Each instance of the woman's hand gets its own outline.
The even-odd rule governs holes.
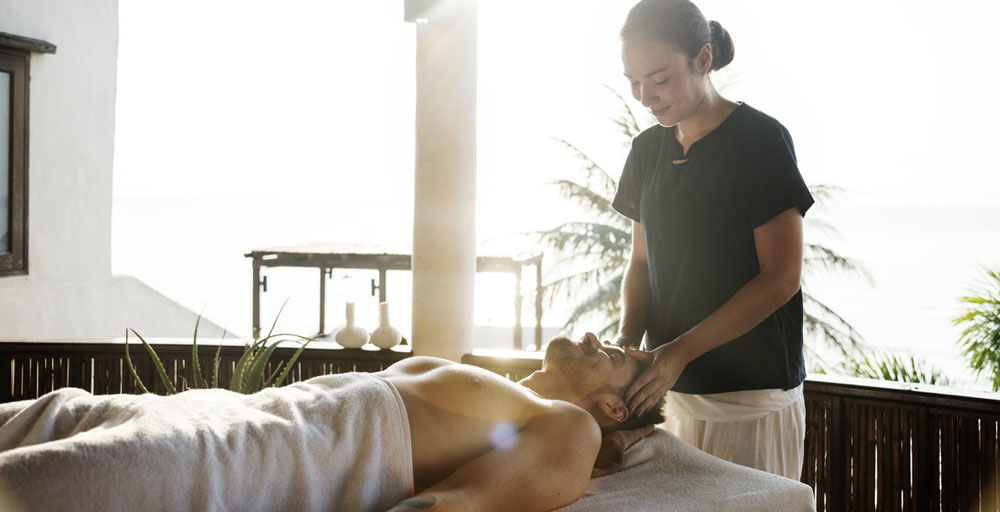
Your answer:
[[[630,412],[634,415],[640,415],[656,405],[660,398],[674,385],[689,361],[679,343],[672,342],[661,346],[649,352],[639,350],[625,349],[629,355],[649,365],[647,369],[637,378],[627,390],[624,397],[629,406]]]
[[[637,349],[640,345],[642,341],[642,336],[640,336],[636,339],[632,337],[627,336],[621,332],[611,343],[617,346],[624,348],[633,349]]]

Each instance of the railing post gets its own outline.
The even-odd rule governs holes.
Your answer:
[[[0,352],[0,389],[4,390],[2,394],[0,394],[0,399],[5,403],[13,400],[13,386],[11,385],[12,375],[11,376],[12,361],[14,357],[14,354],[10,352]]]
[[[928,406],[917,406],[916,443],[916,462],[914,472],[916,477],[915,488],[916,511],[931,511],[930,491],[931,485],[938,486],[936,477],[932,483],[930,471],[937,475],[938,456],[934,461],[930,460],[930,453],[939,454],[935,442],[932,448]]]
[[[325,318],[326,302],[325,304],[326,296],[326,285],[327,269],[320,266],[319,297],[319,327],[318,334],[321,335],[325,333]]]
[[[261,256],[254,254],[252,262],[252,278],[253,282],[252,303],[252,336],[254,340],[258,339],[260,331],[260,291],[261,285],[260,280]]]
[[[83,375],[83,357],[78,353],[71,353],[68,358],[69,386],[79,388],[84,388]]]
[[[387,293],[386,289],[387,285],[387,269],[383,267],[378,269],[379,277],[379,302],[386,302],[387,297]]]
[[[847,470],[846,465],[847,446],[844,440],[846,417],[844,413],[844,396],[832,395],[831,400],[831,418],[832,440],[830,452],[827,456],[831,458],[830,469],[831,474],[827,475],[830,486],[828,495],[829,499],[826,510],[833,511],[839,511],[846,510],[845,505],[847,490],[845,474]]]
[[[535,304],[535,315],[536,319],[535,332],[535,344],[536,350],[542,351],[542,306],[543,296],[542,275],[541,258],[539,255],[536,265],[536,281]]]
[[[521,317],[522,307],[522,298],[521,294],[522,278],[522,273],[523,265],[519,264],[518,263],[515,275],[515,289],[514,306],[515,310],[514,335],[514,350],[523,350],[522,333],[522,321]]]

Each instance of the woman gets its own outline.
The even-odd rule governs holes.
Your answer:
[[[802,348],[802,301],[800,279],[802,260],[802,217],[814,201],[799,173],[789,132],[776,120],[749,106],[720,96],[709,75],[732,61],[735,52],[730,34],[716,21],[708,22],[697,7],[688,0],[642,0],[631,9],[621,32],[624,75],[630,80],[633,95],[659,122],[635,137],[613,203],[617,211],[633,220],[633,246],[623,285],[623,317],[616,343],[629,348],[631,354],[651,364],[625,394],[633,413],[643,413],[667,392],[668,427],[682,439],[710,453],[733,462],[798,479],[802,462],[805,411],[801,385],[805,376]],[[644,340],[645,351],[633,350]]]

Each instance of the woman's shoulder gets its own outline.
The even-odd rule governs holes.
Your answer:
[[[673,128],[667,128],[655,123],[653,125],[643,130],[633,138],[632,144],[633,148],[643,149],[655,146],[662,142],[663,135],[668,131],[672,132]]]
[[[741,103],[738,108],[741,112],[742,125],[742,129],[750,133],[766,136],[773,134],[787,134],[788,130],[782,123],[772,116],[745,103]]]

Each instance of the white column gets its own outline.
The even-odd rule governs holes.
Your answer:
[[[471,352],[473,344],[473,312],[476,247],[475,225],[476,171],[477,0],[442,0],[434,3],[421,15],[426,20],[416,25],[416,109],[414,231],[412,257],[413,297],[412,343],[414,354],[435,356],[458,361],[463,354]]]

